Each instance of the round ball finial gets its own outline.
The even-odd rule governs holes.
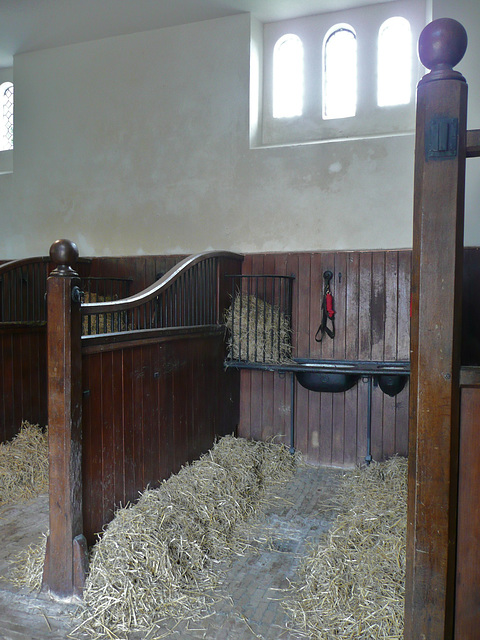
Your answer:
[[[455,20],[450,18],[440,18],[428,24],[423,30],[420,36],[418,49],[420,59],[423,65],[434,72],[442,70],[450,70],[461,61],[466,51],[468,39],[466,31],[462,24]]]
[[[57,269],[60,267],[68,268],[75,264],[79,256],[79,252],[76,244],[66,239],[59,239],[52,244],[50,250],[50,259],[57,265]]]

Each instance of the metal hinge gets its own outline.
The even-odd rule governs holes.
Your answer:
[[[458,151],[458,118],[436,117],[431,119],[425,132],[425,146],[426,160],[433,159],[444,159],[457,157]]]

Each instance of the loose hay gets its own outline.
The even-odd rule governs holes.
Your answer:
[[[43,533],[39,543],[32,543],[26,548],[19,552],[12,562],[12,567],[7,579],[10,582],[20,588],[26,588],[30,591],[39,591],[42,585],[43,571],[48,533]]]
[[[248,441],[226,436],[216,443],[210,452],[166,481],[158,489],[146,490],[136,504],[119,510],[94,549],[89,575],[84,593],[84,608],[78,629],[94,637],[124,638],[129,630],[151,632],[156,623],[167,618],[195,620],[209,614],[208,607],[215,601],[214,589],[221,576],[216,565],[232,553],[241,553],[246,545],[237,533],[237,525],[256,512],[271,483],[287,481],[294,471],[294,459],[283,444]]]
[[[405,458],[395,457],[384,463],[374,463],[364,471],[358,469],[345,476],[344,499],[345,513],[339,515],[323,541],[304,561],[298,579],[285,605],[291,619],[291,628],[301,630],[309,638],[320,640],[343,639],[367,640],[376,639],[400,640],[403,636],[403,621],[405,566],[406,508],[407,492],[406,475],[407,463]]]
[[[26,421],[22,423],[20,432],[9,442],[0,444],[0,505],[15,502],[23,502],[48,491],[48,444],[47,433],[37,425],[32,425]]]
[[[270,304],[254,295],[242,294],[238,293],[234,298],[232,304],[227,310],[225,316],[225,324],[229,331],[228,346],[230,358],[236,360],[274,364],[279,364],[291,361],[292,356],[291,333],[290,319],[278,306]]]

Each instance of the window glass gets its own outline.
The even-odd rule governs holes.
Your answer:
[[[378,73],[377,102],[378,106],[388,106],[408,104],[411,99],[412,38],[411,29],[409,21],[402,17],[392,17],[384,22],[379,29],[378,42]]]
[[[323,51],[323,115],[325,119],[350,117],[355,115],[357,100],[357,41],[354,29],[348,25],[337,25],[328,31],[324,40]]]
[[[280,118],[293,117],[302,115],[303,109],[303,92],[304,80],[303,57],[303,45],[301,39],[295,34],[286,34],[276,42],[273,55],[273,118]]]
[[[13,148],[13,85],[11,82],[7,82],[0,85],[0,114],[1,118],[0,127],[0,150],[7,150]]]

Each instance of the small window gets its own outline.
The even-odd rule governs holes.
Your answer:
[[[412,37],[410,24],[408,20],[402,17],[392,17],[384,22],[379,29],[378,40],[378,72],[377,103],[380,107],[407,104],[411,101],[412,86]]]
[[[323,47],[323,118],[327,119],[352,117],[356,115],[357,95],[357,46],[356,33],[350,25],[335,25],[325,36]]]
[[[304,70],[303,65],[303,45],[301,39],[295,34],[286,34],[276,41],[273,54],[273,118],[283,118],[301,116],[303,111]]]
[[[0,132],[0,150],[8,150],[13,148],[13,84],[10,82],[6,82],[0,85],[0,107],[1,111]]]

